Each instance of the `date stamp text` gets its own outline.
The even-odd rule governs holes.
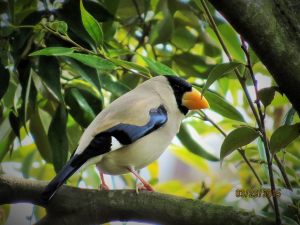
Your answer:
[[[255,189],[251,190],[237,189],[236,192],[236,197],[239,198],[247,198],[245,197],[256,198],[262,197],[264,198],[271,197],[275,197],[279,198],[281,195],[280,190],[273,191],[268,189],[259,189],[261,190]]]

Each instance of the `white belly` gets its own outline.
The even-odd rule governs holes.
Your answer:
[[[132,144],[121,148],[111,152],[104,154],[101,160],[96,165],[101,172],[107,174],[115,175],[124,174],[129,172],[127,168],[132,165],[136,171],[147,166],[157,160],[160,156],[165,150],[168,146],[177,132],[181,121],[178,120],[179,124],[173,124],[170,126],[164,127],[154,132],[149,134],[138,140]]]

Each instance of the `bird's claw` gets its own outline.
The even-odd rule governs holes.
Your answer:
[[[154,191],[154,189],[150,186],[152,185],[147,184],[149,185],[144,185],[146,184],[142,185],[138,184],[136,187],[136,193],[139,194],[139,191],[142,190]]]
[[[100,184],[99,187],[100,190],[109,190],[109,187],[105,184]]]

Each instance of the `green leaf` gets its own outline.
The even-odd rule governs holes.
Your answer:
[[[259,90],[258,93],[258,97],[259,99],[263,104],[265,108],[271,104],[274,98],[275,94],[275,89],[271,87],[267,87],[269,88],[264,88]]]
[[[72,54],[65,55],[71,57],[85,64],[94,68],[105,69],[113,69],[116,67],[115,64],[114,64],[108,60],[98,57],[90,55],[84,54],[74,53],[70,53]]]
[[[130,91],[131,89],[127,86],[117,81],[114,81],[110,75],[104,73],[100,73],[100,77],[101,83],[103,88],[110,92],[114,93],[115,95],[119,97]]]
[[[65,91],[65,100],[70,109],[69,111],[72,116],[82,127],[87,128],[89,124],[93,121],[95,117],[102,109],[102,104],[101,100],[89,92],[84,90],[82,90],[75,88],[70,88]]]
[[[74,50],[70,48],[60,47],[47,47],[49,48],[45,48],[36,52],[30,54],[29,56],[35,56],[40,55],[49,56],[53,56],[66,55],[70,54],[74,52]]]
[[[51,29],[56,32],[57,32],[59,27],[59,23],[57,22],[47,22],[47,24],[46,25]]]
[[[86,65],[69,57],[65,57],[63,56],[59,58],[61,58],[73,69],[78,73],[89,83],[94,87],[97,89],[98,93],[102,96],[101,85],[100,79],[98,73],[96,69]]]
[[[20,118],[15,115],[13,111],[11,111],[9,115],[9,121],[12,129],[15,134],[18,138],[21,143],[20,134]]]
[[[141,73],[148,75],[150,78],[151,76],[151,75],[148,69],[144,67],[137,64],[121,60],[112,58],[110,58],[110,62],[111,61],[116,64],[116,65],[121,66],[126,68],[134,73],[135,71],[133,70],[135,70]]]
[[[250,46],[248,47],[248,51],[250,55],[251,66],[253,67],[256,63],[260,62],[260,60],[254,52]]]
[[[68,154],[68,140],[66,132],[67,119],[68,117],[67,111],[64,106],[60,104],[57,108],[54,116],[53,117],[49,127],[48,136],[48,140],[50,144],[51,149],[54,168],[57,174],[60,170],[61,170],[66,163],[67,162]]]
[[[216,162],[217,161],[220,159],[210,153],[198,142],[194,139],[192,137],[188,130],[187,124],[183,123],[182,123],[179,131],[177,134],[177,136],[180,141],[187,149],[188,150],[194,154],[199,156],[210,161]]]
[[[12,130],[9,120],[9,117],[7,116],[1,121],[0,128],[0,142],[4,141],[4,139],[6,139],[11,132]]]
[[[0,63],[0,81],[1,79],[0,86],[0,101],[6,92],[8,88],[10,79],[10,75],[8,69],[4,69],[6,68]]]
[[[290,125],[294,122],[293,121],[296,111],[293,107],[292,105],[291,107],[288,111],[283,120],[282,125]]]
[[[286,216],[281,215],[281,218],[285,224],[294,225],[298,225],[298,223],[297,223],[293,220],[290,218]],[[255,214],[260,215],[261,215],[261,214],[266,217],[275,219],[275,217],[276,219],[276,214],[272,212],[267,212],[260,211],[260,212]],[[275,222],[275,221],[274,219],[274,224]]]
[[[204,96],[209,103],[210,107],[211,110],[229,119],[236,120],[236,121],[245,122],[244,118],[243,117],[239,111],[234,107],[225,99],[216,94],[213,93],[209,91],[206,91],[204,95]],[[202,89],[196,86],[193,87],[197,89],[197,90],[201,92],[203,90]]]
[[[8,3],[9,15],[11,23],[14,24],[15,18],[15,0],[8,0]]]
[[[297,184],[298,187],[300,187],[300,183],[298,179],[297,174],[294,169],[290,168],[292,167],[285,166],[285,169],[288,175],[292,176]]]
[[[250,143],[254,140],[259,136],[259,132],[258,132],[253,129],[249,127],[241,127],[234,130],[228,134],[222,144],[221,149],[220,155],[221,165],[224,158],[235,150],[246,145]]]
[[[9,151],[9,150],[13,148],[13,143],[15,139],[16,135],[15,137],[14,131],[13,133],[11,129],[10,130],[8,134],[5,138],[0,141],[0,162],[2,162],[2,161],[5,156]],[[3,126],[0,126],[0,133],[1,131],[1,127]]]
[[[223,75],[232,71],[233,70],[242,63],[236,62],[228,62],[230,63],[225,63],[218,65],[210,72],[205,85],[204,86],[202,90],[202,96],[206,90],[217,80]]]
[[[284,148],[297,138],[299,135],[300,123],[297,123],[293,125],[286,125],[282,126],[275,130],[271,137],[270,142],[270,152],[273,154],[277,153],[279,151],[283,148]]]
[[[34,115],[31,117],[29,126],[31,135],[33,136],[35,143],[36,146],[40,154],[45,161],[49,163],[53,163],[52,159],[51,148],[47,136],[50,123],[51,116],[43,110],[39,108],[38,108]]]
[[[261,139],[261,137],[258,137],[257,142],[258,150],[260,158],[267,162],[267,158],[266,158],[264,145]],[[264,170],[266,177],[267,182],[269,183],[269,173],[268,166],[266,164],[262,164],[262,166]]]
[[[81,0],[80,3],[80,7],[82,22],[86,30],[96,43],[96,44],[101,46],[103,43],[103,39],[104,39],[102,30],[99,24],[85,9]]]
[[[63,21],[58,21],[59,25],[58,32],[60,32],[62,34],[67,35],[67,31],[68,27],[66,23]]]
[[[177,76],[179,75],[170,68],[163,64],[153,59],[150,59],[144,56],[140,55],[139,56],[143,58],[143,59],[149,66],[152,70],[160,75],[172,75]]]
[[[36,151],[32,151],[28,154],[27,154],[22,164],[22,173],[24,174],[24,178],[28,179],[30,176],[30,171],[32,167],[33,162]]]
[[[38,59],[37,63],[33,65],[33,68],[35,72],[46,84],[53,92],[59,101],[62,103],[64,102],[61,91],[60,78],[60,66],[56,58],[51,56],[50,57],[44,56],[39,56]]]

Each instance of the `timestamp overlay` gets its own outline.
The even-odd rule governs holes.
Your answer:
[[[260,198],[260,197],[264,198],[271,197],[275,197],[279,198],[281,195],[281,194],[280,190],[272,190],[274,191],[267,189],[246,189],[248,190],[242,189],[237,189],[235,193],[236,197],[239,198],[248,198],[246,197],[255,198]]]

